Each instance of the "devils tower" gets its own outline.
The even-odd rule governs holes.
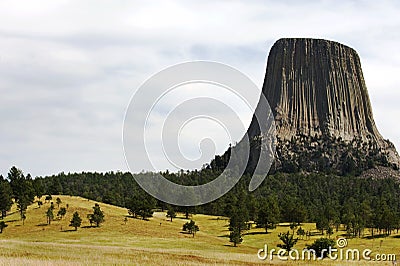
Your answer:
[[[400,158],[393,144],[381,136],[374,122],[371,105],[363,75],[359,56],[355,50],[337,42],[319,39],[297,38],[285,38],[277,41],[270,50],[262,92],[268,101],[275,119],[277,140],[274,169],[288,172],[303,171],[324,171],[342,174],[360,172],[378,166],[384,166],[398,169],[400,162]],[[249,139],[255,141],[260,133],[256,119],[253,119],[248,131]],[[248,167],[250,171],[258,151],[258,145],[252,145],[253,149],[250,153],[251,158]]]

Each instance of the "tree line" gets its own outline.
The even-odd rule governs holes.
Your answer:
[[[239,244],[241,235],[252,222],[267,231],[273,229],[278,222],[287,222],[298,224],[305,222],[315,222],[321,233],[333,230],[338,230],[338,226],[344,226],[350,236],[362,236],[365,230],[369,230],[373,234],[389,234],[400,228],[400,191],[399,180],[392,178],[379,179],[371,178],[363,178],[353,175],[344,176],[325,173],[314,173],[310,174],[296,173],[277,173],[268,175],[262,185],[252,193],[247,190],[251,177],[245,174],[232,190],[222,197],[210,203],[194,207],[186,207],[172,206],[159,201],[150,196],[140,188],[130,173],[115,172],[99,173],[93,172],[71,173],[62,173],[50,176],[32,178],[29,174],[25,176],[18,168],[12,167],[6,178],[0,177],[0,207],[3,217],[10,208],[13,197],[16,202],[22,218],[27,206],[33,202],[34,196],[40,197],[47,194],[59,194],[79,196],[94,200],[127,208],[130,215],[144,219],[151,217],[155,209],[168,210],[175,212],[185,212],[187,219],[191,213],[199,213],[229,217],[231,222],[230,226],[232,238]],[[197,185],[206,183],[216,178],[222,172],[216,167],[205,167],[200,171],[160,172],[167,178],[176,183],[187,185]]]

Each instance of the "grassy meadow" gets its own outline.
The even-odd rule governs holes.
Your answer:
[[[290,230],[289,224],[281,224],[267,234],[263,229],[255,228],[249,230],[243,238],[244,242],[237,247],[233,247],[229,240],[228,222],[227,218],[197,214],[191,217],[201,229],[194,238],[190,235],[182,232],[182,225],[187,221],[182,213],[177,213],[177,217],[171,223],[164,212],[155,212],[152,219],[146,221],[129,217],[126,224],[124,220],[128,213],[126,209],[106,204],[99,203],[105,215],[105,222],[99,227],[91,227],[86,215],[92,212],[92,208],[96,202],[79,197],[52,195],[55,206],[54,214],[57,214],[58,209],[55,199],[59,196],[62,201],[60,208],[69,205],[66,216],[62,220],[55,219],[47,226],[45,213],[51,203],[45,203],[40,209],[36,203],[28,207],[24,224],[22,222],[15,205],[5,220],[8,225],[0,236],[0,265],[173,265],[268,265],[273,264],[288,265],[306,265],[310,264],[333,265],[375,265],[376,262],[361,261],[357,262],[324,260],[315,262],[287,261],[279,261],[275,255],[274,260],[259,260],[256,252],[266,244],[271,248],[275,248],[280,242],[277,234]],[[400,259],[400,235],[396,234],[385,238],[377,238],[373,239],[359,238],[348,239],[348,248],[370,249],[374,251],[372,256],[377,253],[396,254]],[[294,248],[300,251],[308,244],[321,236],[315,228],[315,224],[304,223],[303,229],[311,231],[315,234],[308,240],[299,240]],[[82,225],[76,232],[69,224],[74,211],[78,211],[82,219]],[[340,231],[330,237],[335,238],[345,233]],[[392,265],[392,262],[382,262],[378,265]]]

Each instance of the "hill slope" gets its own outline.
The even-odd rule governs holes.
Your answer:
[[[181,232],[182,225],[187,221],[181,213],[171,223],[166,217],[164,212],[155,212],[154,217],[147,221],[131,218],[125,224],[124,220],[127,214],[126,209],[106,204],[99,203],[105,214],[105,222],[99,228],[91,227],[86,217],[91,211],[96,202],[79,197],[66,196],[53,196],[53,200],[58,197],[63,201],[60,207],[69,205],[66,217],[61,220],[55,220],[47,226],[45,212],[51,203],[46,203],[40,208],[35,204],[28,207],[27,218],[23,226],[15,206],[5,220],[9,225],[0,236],[0,265],[156,265],[261,265],[278,264],[309,265],[310,261],[304,263],[296,262],[279,261],[276,257],[273,261],[260,261],[257,257],[257,251],[267,243],[270,248],[276,248],[278,242],[278,233],[290,230],[287,224],[281,224],[267,235],[263,229],[254,228],[248,231],[244,238],[243,244],[236,248],[232,247],[229,243],[228,221],[223,217],[203,215],[192,215],[194,219],[201,229],[194,238]],[[366,238],[358,239],[348,239],[349,247],[362,249],[369,248],[376,252],[398,253],[399,235],[372,240]],[[314,234],[309,240],[300,240],[295,248],[300,250],[321,236],[315,229],[315,224],[305,223],[300,226]],[[75,231],[68,225],[74,211],[79,212],[83,220],[82,227]],[[330,265],[333,261],[326,260],[314,262],[319,265]],[[334,265],[348,265],[349,261],[336,261]],[[345,232],[343,227],[340,232],[333,234],[333,238],[340,236]],[[358,265],[366,263],[362,261],[354,262]],[[55,214],[59,210],[56,205]]]
[[[124,219],[128,214],[126,209],[102,203],[98,203],[105,214],[105,222],[98,228],[90,226],[86,215],[92,212],[92,208],[96,202],[79,197],[61,196],[53,196],[53,202],[58,197],[63,201],[60,207],[65,207],[68,203],[67,215],[61,220],[52,220],[51,225],[47,225],[45,213],[51,203],[45,203],[40,209],[36,203],[28,207],[24,226],[14,205],[6,220],[8,226],[0,236],[0,264],[58,264],[90,264],[120,264],[161,265],[175,262],[179,265],[202,264],[234,264],[243,265],[249,262],[258,262],[253,248],[243,246],[233,250],[228,246],[223,246],[229,244],[227,237],[218,237],[228,233],[226,226],[227,221],[216,217],[201,215],[195,215],[195,219],[201,230],[194,238],[190,235],[181,233],[182,226],[187,220],[179,216],[171,222],[166,217],[164,212],[156,212],[148,222],[130,217],[125,225]],[[74,211],[79,213],[83,221],[82,226],[76,231],[68,226]],[[53,214],[58,212],[57,204]],[[226,253],[232,253],[228,257]]]

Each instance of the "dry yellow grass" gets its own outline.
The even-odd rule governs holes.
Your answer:
[[[193,239],[191,235],[181,233],[182,225],[187,221],[182,214],[171,222],[166,218],[165,213],[158,212],[148,221],[130,218],[125,225],[124,220],[128,210],[107,204],[99,203],[105,214],[105,222],[98,228],[90,227],[86,215],[90,213],[96,202],[78,197],[62,196],[53,196],[54,203],[56,197],[60,197],[63,202],[60,207],[69,205],[67,215],[61,220],[56,220],[47,226],[45,212],[51,203],[46,203],[39,209],[36,203],[28,207],[27,218],[23,226],[14,205],[10,214],[5,220],[9,225],[0,236],[0,265],[172,265],[262,265],[277,264],[306,265],[310,262],[286,262],[275,259],[262,261],[257,258],[257,251],[267,243],[273,249],[278,243],[278,233],[289,229],[286,225],[280,226],[267,235],[260,229],[253,229],[244,238],[244,243],[236,248],[232,247],[229,242],[228,221],[222,217],[202,215],[195,215],[191,218],[199,225],[200,230]],[[348,244],[355,248],[370,248],[374,251],[399,254],[399,239],[389,237],[382,240],[351,239]],[[83,220],[82,227],[75,231],[68,225],[74,211],[78,211]],[[325,260],[313,263],[328,265],[348,265],[349,262],[334,262]],[[307,243],[311,243],[315,238],[308,241],[300,240],[295,247],[300,251]],[[309,230],[314,229],[314,224],[306,224],[302,226]],[[358,261],[357,265],[364,264],[372,264]],[[56,204],[55,214],[59,211]]]

